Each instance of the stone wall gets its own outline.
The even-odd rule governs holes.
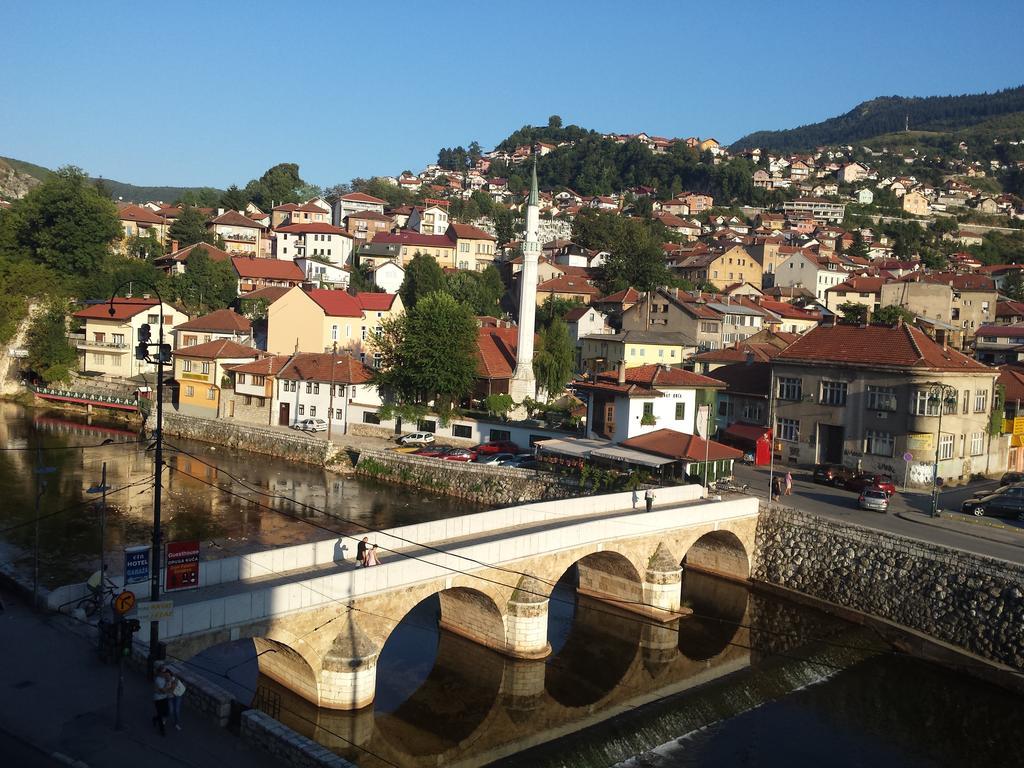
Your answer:
[[[332,445],[325,440],[309,436],[299,432],[279,430],[218,420],[195,418],[176,413],[164,412],[163,421],[165,435],[171,435],[271,455],[288,460],[324,466],[331,457]],[[152,417],[147,425],[150,429],[155,425]]]
[[[201,717],[220,727],[227,727],[230,717],[233,698],[232,694],[203,676],[190,670],[184,664],[170,664],[170,668],[174,675],[178,677],[185,683],[187,690],[185,700],[190,709],[200,714]]]
[[[400,452],[364,450],[360,454],[356,467],[356,473],[391,482],[412,486],[492,505],[503,505],[574,497],[583,494],[579,487],[560,482],[558,478],[530,470],[448,461],[427,457],[406,455]]]
[[[335,754],[326,748],[280,723],[261,711],[253,709],[242,712],[240,736],[246,741],[256,745],[275,757],[283,764],[300,768],[357,768],[354,764]]]
[[[762,507],[757,530],[752,579],[789,590],[907,628],[992,661],[1024,670],[1024,567],[880,531],[875,531],[793,510]]]

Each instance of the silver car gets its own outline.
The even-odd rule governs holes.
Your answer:
[[[865,488],[860,495],[859,500],[859,508],[881,512],[887,512],[889,501],[888,495],[883,489]]]

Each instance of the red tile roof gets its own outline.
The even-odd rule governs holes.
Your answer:
[[[231,257],[231,262],[240,278],[255,278],[274,279],[300,282],[305,279],[305,274],[294,262],[268,258],[254,258],[242,256]]]
[[[516,363],[516,357],[518,341],[518,328],[506,328],[484,327],[479,329],[477,341],[477,377],[488,379],[506,379],[512,377]]]
[[[368,311],[391,311],[397,294],[366,292],[360,292],[355,295],[362,309]]]
[[[988,367],[952,349],[945,349],[919,329],[901,323],[893,327],[874,325],[864,327],[852,325],[820,326],[804,334],[775,358],[780,362],[804,362],[814,364],[833,364],[872,367],[950,371],[960,371],[972,373],[991,371]]]
[[[392,244],[410,246],[417,246],[453,249],[454,245],[453,241],[444,235],[433,235],[423,234],[410,230],[401,230],[395,233],[381,233],[374,236],[374,244]]]
[[[341,196],[339,199],[343,201],[368,203],[386,205],[387,201],[377,198],[361,192],[353,192]]]
[[[276,231],[289,234],[327,234],[338,235],[350,238],[353,236],[339,227],[336,227],[325,222],[312,222],[308,223],[297,223],[278,227]]]
[[[784,318],[796,320],[821,321],[821,312],[803,309],[787,302],[775,301],[767,299],[760,299],[756,304],[764,309],[774,313]]]
[[[650,364],[642,366],[627,368],[625,372],[626,384],[640,385],[649,389],[655,389],[659,387],[718,388],[723,388],[724,384],[719,380],[698,374],[684,369],[655,364]],[[598,382],[609,383],[617,383],[618,371],[609,371],[597,375]]]
[[[261,230],[267,228],[263,224],[247,217],[237,211],[230,210],[212,219],[209,223],[214,224],[256,229]]]
[[[945,284],[956,290],[979,290],[996,291],[994,279],[986,275],[951,273],[938,273],[924,274],[917,272],[900,278],[901,282],[923,282],[937,284]]]
[[[618,444],[623,447],[669,458],[689,462],[717,461],[742,458],[743,452],[739,450],[714,441],[706,441],[696,435],[691,435],[668,429],[661,429],[628,439]]]
[[[1005,387],[1004,397],[1006,402],[1012,402],[1024,399],[1024,369],[1018,365],[1014,364],[1010,364],[999,367],[999,376],[996,383]]]
[[[825,292],[848,292],[871,293],[879,293],[882,285],[887,281],[884,277],[854,276],[839,284],[829,287]]]
[[[393,222],[393,216],[388,215],[369,210],[363,210],[361,211],[356,211],[347,215],[345,219],[360,219]]]
[[[133,221],[137,223],[152,224],[168,224],[167,220],[149,209],[141,206],[130,204],[118,205],[118,215],[120,220],[125,221]]]
[[[113,301],[114,314],[110,314],[110,302],[105,302],[88,307],[74,313],[74,317],[86,319],[121,320],[129,319],[143,312],[160,304],[159,300],[155,299],[116,297]]]
[[[640,295],[638,291],[632,287],[627,288],[627,289],[611,294],[600,299],[601,303],[620,303],[624,304],[629,303],[634,304],[639,301]]]
[[[220,309],[176,326],[174,330],[186,330],[224,332],[240,332],[247,333],[251,331],[251,323],[249,319],[236,313],[229,309]]]
[[[224,369],[239,373],[243,373],[268,376],[276,376],[291,357],[287,355],[273,355],[258,359],[252,362],[229,366]]]
[[[225,339],[221,339],[193,346],[177,348],[174,353],[176,357],[200,358],[207,359],[238,358],[258,358],[263,354],[260,350]]]
[[[496,241],[496,237],[481,229],[470,225],[457,223],[450,223],[447,234],[450,236],[454,234],[454,238],[469,239],[482,239]]]
[[[537,285],[537,293],[576,294],[593,298],[600,295],[600,290],[585,279],[572,275],[561,274]]]
[[[158,261],[171,260],[178,262],[184,262],[193,251],[198,248],[202,248],[206,253],[210,260],[220,262],[225,261],[231,258],[231,254],[208,243],[200,242],[180,249],[158,259]]]
[[[289,361],[278,373],[278,378],[292,380],[309,380],[321,382],[331,382],[350,384],[360,384],[372,380],[372,371],[362,363],[347,353],[300,353],[292,356]]]
[[[273,286],[268,286],[242,295],[238,298],[246,300],[264,300],[271,304],[275,302],[291,289],[289,287]]]
[[[354,296],[343,290],[319,289],[314,289],[307,292],[310,298],[321,307],[328,316],[339,317],[362,317],[363,308],[359,300]]]
[[[1007,317],[1024,316],[1024,302],[1009,300],[997,301],[996,312],[996,317]]]

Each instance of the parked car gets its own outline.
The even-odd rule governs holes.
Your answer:
[[[532,454],[528,453],[521,453],[501,462],[501,466],[516,468],[533,469],[537,468],[540,464]]]
[[[855,473],[852,469],[840,465],[824,464],[819,464],[814,469],[812,478],[815,483],[830,485],[842,486]]]
[[[418,456],[439,458],[443,456],[448,449],[442,446],[433,445],[422,447],[412,452],[412,455]]]
[[[510,441],[494,441],[492,442],[485,442],[473,447],[472,450],[478,454],[484,454],[507,453],[517,454],[521,450],[518,445]]]
[[[884,490],[880,488],[873,488],[869,487],[862,490],[859,497],[858,504],[861,509],[872,510],[880,512],[886,512],[889,505],[889,494]]]
[[[1024,520],[1024,482],[1003,487],[991,494],[969,499],[963,503],[961,511],[966,514]]]
[[[883,474],[869,473],[857,473],[845,481],[844,486],[847,490],[860,492],[868,488],[877,488],[886,492],[889,497],[896,493],[896,486],[891,476]]]
[[[498,465],[503,463],[508,460],[515,458],[515,454],[509,453],[481,454],[478,453],[474,461],[477,463],[489,465]]]
[[[319,418],[308,418],[297,421],[292,427],[296,430],[314,432],[327,431],[328,427],[326,420]]]
[[[473,452],[467,449],[458,447],[453,447],[445,450],[439,457],[445,460],[450,461],[468,462],[472,461],[475,455]]]
[[[1013,471],[1004,473],[999,482],[999,487],[1001,487],[1024,481],[1024,472],[1016,472]]]
[[[435,439],[433,433],[425,432],[413,432],[397,438],[397,442],[401,445],[423,445],[432,444]]]

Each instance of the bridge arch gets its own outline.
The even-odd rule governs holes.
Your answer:
[[[619,603],[624,607],[641,605],[643,601],[643,579],[631,559],[624,554],[611,550],[604,550],[588,554],[576,560],[570,567],[575,566],[577,577],[577,590],[579,594],[610,602]]]
[[[309,702],[320,702],[319,663],[314,667],[307,658],[289,643],[279,638],[256,636],[251,638],[255,650],[259,671],[267,677],[294,691]]]
[[[736,534],[728,530],[720,529],[706,533],[693,542],[687,550],[682,562],[683,569],[696,570],[734,580],[747,581],[750,575],[750,555],[743,543]]]

